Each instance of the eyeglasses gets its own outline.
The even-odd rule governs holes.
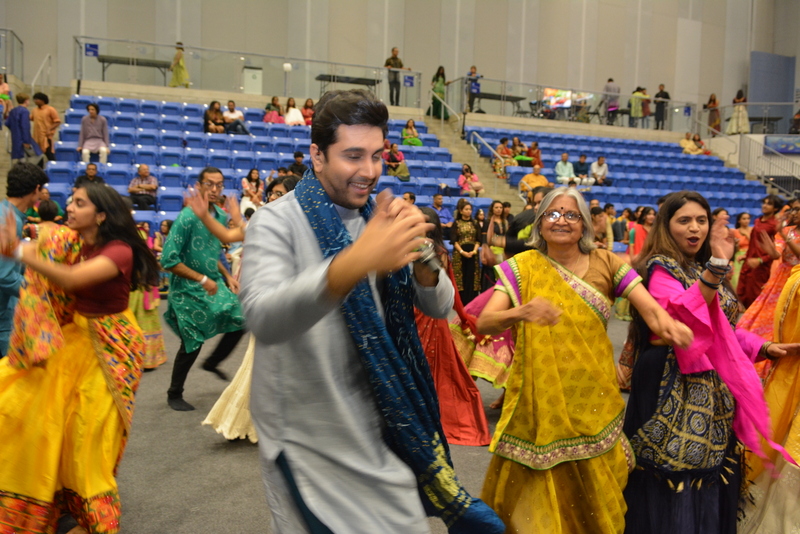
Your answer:
[[[224,189],[224,183],[222,182],[210,182],[206,181],[201,183],[211,189],[220,190]]]
[[[284,193],[280,191],[279,191],[274,190],[269,193],[269,196],[273,197],[272,196],[280,198],[281,197],[285,194]]]
[[[555,223],[563,216],[565,220],[569,223],[575,223],[581,220],[582,218],[581,214],[577,212],[572,211],[568,211],[564,213],[556,210],[549,210],[544,213],[544,217],[548,222]]]

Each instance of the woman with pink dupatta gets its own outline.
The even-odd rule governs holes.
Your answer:
[[[687,349],[673,348],[651,333],[636,317],[633,339],[635,361],[624,429],[635,455],[637,467],[630,475],[624,494],[628,505],[625,532],[660,534],[680,532],[735,534],[737,527],[737,512],[742,494],[745,446],[764,458],[760,439],[794,463],[784,449],[770,439],[770,425],[767,407],[753,361],[800,354],[800,344],[772,344],[751,333],[734,327],[739,312],[735,294],[726,279],[734,247],[733,238],[727,227],[728,215],[719,215],[712,226],[708,201],[696,192],[684,191],[670,194],[661,209],[636,264],[652,296],[677,320],[685,323],[694,333],[694,341]]]

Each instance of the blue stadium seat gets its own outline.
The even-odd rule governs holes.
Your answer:
[[[310,132],[311,130],[309,126],[299,125],[289,126],[289,137],[297,139],[310,139]]]
[[[175,147],[161,147],[158,153],[158,161],[159,165],[168,167],[173,166],[180,166],[183,162],[184,149]]]
[[[55,201],[60,207],[65,208],[67,199],[72,195],[72,184],[64,183],[51,183],[46,185],[46,186],[50,193],[51,200]]]
[[[252,150],[253,143],[253,139],[251,136],[241,135],[235,135],[230,137],[229,149],[233,151],[248,152]]]
[[[184,117],[181,122],[181,130],[187,132],[200,133],[204,131],[203,122],[202,117]]]
[[[86,110],[86,106],[91,103],[95,103],[96,99],[95,97],[75,94],[70,99],[70,108]]]
[[[409,192],[418,195],[420,194],[419,185],[416,179],[412,177],[410,180],[406,181],[399,180],[399,195]]]
[[[390,142],[392,144],[401,144],[402,140],[401,137],[400,132],[394,131],[389,131],[387,134],[387,138]]]
[[[481,197],[470,198],[470,200],[476,212],[479,208],[485,210],[483,211],[488,213],[488,208],[490,207],[493,200],[491,198]]]
[[[158,211],[179,211],[183,208],[184,194],[185,190],[182,188],[171,187],[169,188],[161,186],[158,189],[156,198]]]
[[[452,162],[452,156],[447,148],[441,147],[432,147],[428,149],[432,157],[428,159],[434,159],[435,161],[448,162]]]
[[[113,189],[119,194],[124,197],[125,197],[129,196],[128,187],[127,185],[110,184],[106,184]]]
[[[232,151],[232,155],[231,162],[233,167],[237,169],[248,169],[254,168],[256,153],[249,151]]]
[[[456,179],[462,174],[462,163],[450,162],[448,163],[443,163],[443,167],[445,174],[445,178],[449,178]]]
[[[177,148],[183,148],[184,146],[183,134],[179,132],[164,130],[160,132],[158,141],[160,146],[164,147]]]
[[[156,217],[158,225],[160,226],[161,222],[165,220],[173,221],[174,222],[177,218],[181,211],[158,211],[154,213],[156,213]]]
[[[201,169],[206,166],[207,158],[207,151],[204,149],[200,149],[186,148],[184,155],[184,165],[188,167],[193,167]]]
[[[132,178],[134,173],[131,172],[130,162],[123,164],[109,164],[105,172],[102,176],[107,184],[111,185],[128,186]]]
[[[62,183],[73,184],[76,177],[75,163],[70,161],[51,161],[47,163],[46,172],[51,183]]]
[[[125,113],[140,113],[139,104],[139,100],[133,99],[120,98],[117,104],[117,111]]]
[[[109,132],[110,142],[119,145],[131,145],[135,144],[136,136],[136,130],[132,128],[124,128],[112,127]],[[63,140],[63,127],[60,134]]]
[[[289,137],[289,126],[284,124],[274,123],[269,123],[269,135],[273,137]]]
[[[136,130],[135,144],[143,146],[159,146],[159,132],[156,130],[145,130],[140,128]]]
[[[255,168],[262,172],[275,170],[278,166],[277,161],[277,154],[272,152],[264,152],[260,153],[256,153],[255,164]]]
[[[413,177],[425,177],[425,163],[421,161],[415,161],[405,161],[410,174]]]
[[[186,183],[185,170],[181,167],[165,166],[161,165],[156,172],[155,170],[160,185],[166,187],[178,187],[180,188],[185,187]]]
[[[425,162],[426,167],[425,172],[427,177],[441,179],[445,178],[445,173],[444,164],[441,162],[432,161]]]
[[[206,149],[227,150],[229,149],[230,140],[233,136],[228,134],[213,134],[207,139],[206,144]]]
[[[78,147],[76,142],[70,142],[58,141],[55,145],[55,156],[58,161],[76,162],[81,158],[77,150]]]
[[[529,167],[524,167],[506,166],[505,169],[508,184],[516,188],[523,177],[527,174],[532,171]]]
[[[101,114],[108,115],[113,113],[117,111],[117,104],[120,99],[115,97],[105,97],[101,96],[96,98],[95,103],[99,106]]]
[[[154,166],[158,164],[158,151],[156,147],[144,146],[137,146],[134,148],[133,163],[137,165],[141,164],[145,164],[149,166]]]
[[[113,119],[113,127],[133,129],[137,127],[137,123],[138,115],[133,113],[124,113],[118,112],[112,115]]]
[[[424,146],[435,147],[439,147],[440,145],[439,140],[435,134],[424,134],[420,133],[419,136],[420,140],[422,141]]]
[[[269,136],[269,125],[265,123],[261,122],[252,122],[248,121],[247,124],[249,130],[254,136],[259,137],[265,137]]]
[[[148,223],[150,230],[150,235],[154,235],[155,231],[158,230],[158,226],[157,213],[151,210],[133,210],[132,215],[134,220],[137,224],[142,223]]]
[[[281,153],[290,153],[294,152],[294,143],[293,139],[284,137],[273,137],[273,151]]]
[[[160,130],[160,115],[145,113],[140,113],[137,119],[137,127],[141,129],[148,130]]]
[[[421,195],[431,196],[438,194],[443,194],[444,192],[443,188],[441,188],[441,180],[434,178],[418,178],[417,180],[419,187],[419,191]]]
[[[143,114],[156,116],[161,114],[161,102],[157,101],[149,100],[140,100],[139,105],[139,111]]]
[[[207,141],[213,134],[201,133],[186,133],[184,135],[185,147],[195,149],[205,149]]]
[[[183,117],[184,115],[183,109],[184,107],[182,103],[174,102],[168,102],[162,101],[161,106],[161,114],[165,116]]]
[[[182,124],[183,120],[180,116],[162,114],[159,121],[160,129],[165,130],[179,131],[183,131]],[[163,105],[162,108],[163,111]]]
[[[184,103],[183,110],[183,116],[191,118],[203,118],[207,107],[206,105],[196,104],[192,104]]]
[[[310,154],[310,139],[294,139],[293,146],[293,151],[297,151],[301,152],[305,154]]]
[[[81,121],[83,117],[87,115],[87,113],[85,110],[75,109],[70,108],[65,112],[64,121],[67,124],[76,125],[80,126]]]
[[[221,168],[232,168],[231,159],[232,153],[228,150],[216,150],[211,147],[208,151],[208,165],[211,166]]]
[[[256,137],[252,139],[252,150],[256,152],[273,152],[273,139],[270,137]]]
[[[242,111],[246,122],[262,122],[265,111],[259,108],[244,108]]]
[[[278,167],[288,167],[294,162],[293,153],[289,152],[285,153],[281,152],[277,152],[277,163]]]
[[[80,134],[80,124],[64,124],[59,130],[59,140],[67,142],[78,142]]]
[[[400,185],[402,182],[395,177],[386,175],[382,175],[379,179],[375,191],[377,193],[385,189],[390,189],[395,196],[399,196],[402,194],[400,190]]]

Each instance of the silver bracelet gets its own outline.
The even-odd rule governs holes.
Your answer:
[[[199,283],[201,286],[205,284],[208,281],[208,277],[205,275],[204,275],[199,282]]]

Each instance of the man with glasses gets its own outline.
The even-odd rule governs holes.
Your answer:
[[[161,260],[162,266],[172,273],[168,301],[169,305],[165,317],[166,322],[181,339],[181,345],[174,361],[171,382],[168,392],[168,405],[176,411],[189,411],[195,408],[183,399],[183,389],[189,371],[197,358],[204,342],[220,333],[224,334],[213,352],[202,365],[203,369],[213,373],[223,380],[227,380],[226,374],[217,367],[232,351],[244,333],[244,319],[237,295],[238,283],[220,262],[221,244],[209,231],[191,209],[183,209],[173,224],[164,244]],[[208,209],[212,216],[225,226],[228,216],[215,204],[224,186],[224,179],[220,170],[209,166],[200,172],[196,186],[199,193],[208,200]]]

